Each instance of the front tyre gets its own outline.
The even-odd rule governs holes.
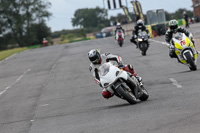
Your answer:
[[[128,92],[123,86],[119,86],[116,90],[116,91],[120,96],[131,104],[136,104],[137,102],[136,98],[133,94],[132,92]]]
[[[149,97],[149,95],[147,91],[144,87],[141,87],[141,90],[143,94],[141,95],[139,99],[142,101],[146,101]]]
[[[123,40],[119,40],[118,43],[121,48],[123,44]]]
[[[190,66],[190,70],[194,70],[193,71],[197,70],[197,66],[196,66],[194,61],[189,52],[187,52],[186,54],[185,52],[185,57],[186,55],[187,62]]]
[[[148,49],[148,44],[146,42],[142,42],[138,45],[141,45],[139,46],[141,51],[142,51],[142,55],[145,56],[146,55],[147,47]]]
[[[146,51],[142,51],[142,55],[145,56],[146,55]]]

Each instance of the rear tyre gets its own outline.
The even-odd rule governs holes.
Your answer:
[[[121,48],[123,44],[123,41],[121,39],[118,43]]]
[[[149,95],[147,91],[144,87],[141,87],[142,91],[143,94],[141,95],[139,99],[142,101],[146,101],[149,97]]]
[[[186,53],[185,54],[185,55],[187,59],[187,63],[190,64],[190,70],[194,70],[193,71],[197,70],[197,66],[196,66],[194,61],[191,56],[189,52],[188,52]]]
[[[119,86],[116,90],[119,95],[123,97],[123,99],[124,99],[130,103],[131,104],[136,104],[137,102],[137,100],[135,96],[134,96],[132,92],[128,92],[123,86]]]

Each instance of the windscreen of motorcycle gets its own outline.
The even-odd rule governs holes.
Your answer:
[[[182,33],[177,33],[179,34],[175,34],[173,37],[173,40],[176,48],[181,49],[188,47],[190,44],[190,42],[189,38],[188,38]]]
[[[99,72],[100,76],[105,76],[110,70],[110,63],[104,63],[101,67],[100,65],[99,71],[101,72]]]
[[[142,31],[138,33],[138,38],[144,38],[144,40],[147,40],[148,39],[148,35],[147,35],[146,31]]]
[[[183,34],[179,32],[177,33],[172,36],[176,39],[180,41],[183,39]]]
[[[118,31],[117,29],[117,33],[123,33],[123,31],[119,29]]]
[[[144,31],[138,33],[139,36],[144,36],[148,34]]]

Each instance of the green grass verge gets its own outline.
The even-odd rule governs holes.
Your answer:
[[[93,38],[77,38],[79,39],[69,40],[60,41],[59,44],[63,44],[76,42],[88,40],[95,39]]]
[[[39,48],[42,46],[40,45],[34,45],[32,46],[28,46],[28,49],[32,49]]]
[[[22,47],[24,48],[16,48],[8,50],[0,51],[0,61],[16,53],[18,53],[28,49],[27,47]]]
[[[0,51],[0,61],[16,53],[18,53],[28,49],[32,49],[39,48],[42,46],[40,45],[33,45],[35,46],[31,46],[20,48],[15,48],[13,49]],[[63,42],[59,44],[65,43],[69,43],[81,41],[94,39],[96,37],[92,38],[86,38],[84,39],[70,40],[71,41],[67,40],[61,41]]]
[[[69,43],[76,42],[87,40],[92,40],[89,38],[84,38],[84,39],[72,40],[68,41],[71,42]]]

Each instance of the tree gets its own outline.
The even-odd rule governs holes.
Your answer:
[[[76,10],[74,14],[74,18],[72,18],[72,25],[75,26],[79,26],[85,28],[93,27],[97,27],[101,24],[104,24],[104,26],[109,26],[109,22],[107,18],[107,10],[97,7],[96,8],[92,9],[94,8],[88,9],[90,8],[80,9]]]
[[[43,38],[46,38],[51,36],[51,31],[49,27],[47,27],[47,25],[43,22],[36,24],[32,24],[30,29],[31,29],[33,35],[32,37],[33,41],[32,39],[32,45],[39,44],[41,44],[43,40]]]
[[[188,17],[192,18],[193,16],[193,12],[189,10],[182,8],[179,9],[175,11],[177,12],[173,13],[166,12],[166,20],[168,20],[168,21],[172,19],[178,19],[176,20],[180,19],[183,19],[183,12],[186,11],[188,15]]]
[[[52,14],[47,11],[47,8],[49,8],[51,4],[49,2],[45,2],[41,0],[1,0],[0,9],[0,24],[2,25],[1,30],[4,34],[11,32],[13,37],[19,45],[20,46],[24,46],[33,44],[35,35],[36,33],[31,31],[31,27],[36,24],[44,23],[46,20],[47,17],[48,19],[51,15]]]
[[[122,22],[120,21],[122,20],[127,17],[126,16],[126,15],[119,13],[118,12],[117,16],[112,16],[110,17],[110,21],[114,24],[117,19],[118,22]]]

